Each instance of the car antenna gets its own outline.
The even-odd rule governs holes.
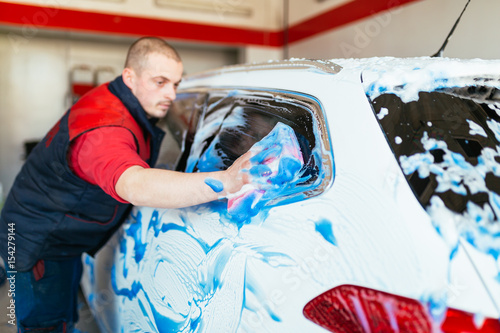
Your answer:
[[[465,6],[448,35],[440,49],[431,57],[441,57],[448,42],[450,38],[458,24],[461,18],[465,11],[471,0],[468,0]]]

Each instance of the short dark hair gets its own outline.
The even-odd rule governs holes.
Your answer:
[[[181,62],[181,58],[175,48],[162,39],[155,37],[142,37],[133,43],[130,47],[127,56],[125,64],[125,68],[130,68],[137,72],[141,72],[145,65],[147,60],[147,56],[152,53],[159,53],[164,55],[178,62]]]

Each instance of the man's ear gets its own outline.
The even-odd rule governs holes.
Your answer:
[[[136,78],[135,72],[130,68],[124,68],[122,72],[122,77],[125,84],[128,88],[132,90],[133,85],[134,87],[134,82]]]

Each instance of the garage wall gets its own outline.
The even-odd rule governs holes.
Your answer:
[[[441,46],[467,1],[463,0],[423,0],[409,3],[372,16],[368,18],[321,33],[304,40],[289,45],[289,54],[293,57],[322,58],[330,58],[388,56],[410,57],[417,56],[428,56],[434,54]],[[446,57],[500,59],[500,45],[495,37],[500,29],[500,21],[498,17],[500,10],[500,0],[472,0],[469,5],[444,53]],[[296,1],[294,7],[293,12],[299,11],[301,5]]]

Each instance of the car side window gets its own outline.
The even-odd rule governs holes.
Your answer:
[[[182,150],[176,167],[178,171],[195,172],[206,172],[226,169],[240,156],[250,149],[254,144],[262,139],[280,122],[291,127],[294,131],[303,156],[304,166],[301,172],[301,182],[298,186],[297,193],[312,196],[319,194],[332,182],[334,173],[333,162],[327,129],[319,102],[312,97],[294,93],[281,91],[212,89],[208,90],[201,89],[180,93],[166,120],[168,126],[174,134],[177,146]]]

